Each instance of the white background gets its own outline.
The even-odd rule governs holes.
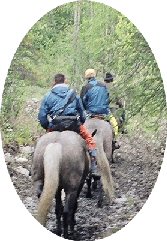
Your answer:
[[[50,0],[6,0],[0,2],[0,82],[0,101],[5,80],[10,63],[16,50],[24,36],[37,20],[49,11],[61,4],[70,1]],[[112,0],[108,1],[102,0],[98,2],[106,3],[122,13],[130,19],[138,28],[142,33],[149,44],[154,54],[160,69],[166,91],[167,81],[167,29],[166,25],[167,21],[167,8],[164,0],[153,1],[149,0]],[[28,241],[30,240],[51,241],[59,238],[41,226],[31,215],[26,209],[20,200],[14,188],[7,171],[2,150],[0,152],[0,240],[7,240]],[[129,241],[153,240],[167,241],[167,223],[166,219],[167,213],[167,164],[165,156],[158,179],[152,193],[143,208],[131,222],[123,229],[107,239],[114,241]]]

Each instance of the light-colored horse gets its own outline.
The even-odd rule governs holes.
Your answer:
[[[89,132],[93,132],[93,130],[97,129],[96,135],[94,136],[97,146],[97,162],[101,177],[101,181],[103,188],[104,192],[105,192],[111,201],[112,198],[114,193],[113,182],[109,164],[109,161],[112,160],[112,147],[113,133],[111,125],[107,122],[103,120],[102,120],[94,118],[86,120],[85,125],[89,131]]]
[[[51,132],[44,135],[38,140],[35,150],[34,155],[31,174],[35,190],[40,198],[36,218],[42,225],[46,225],[47,216],[54,197],[56,198],[56,207],[55,211],[57,220],[57,234],[61,235],[62,230],[61,223],[61,218],[63,214],[64,238],[68,238],[68,226],[70,226],[72,233],[74,230],[75,218],[75,214],[77,207],[77,200],[89,170],[89,156],[88,158],[85,142],[77,133],[70,131],[60,132]],[[64,188],[65,196],[65,203],[63,208],[61,197],[61,192]]]
[[[35,148],[33,162],[31,171],[34,189],[35,189],[40,200],[36,217],[39,222],[44,225],[46,224],[47,217],[53,198],[56,197],[56,204],[57,230],[57,234],[61,236],[61,217],[63,214],[64,233],[64,237],[68,238],[68,226],[70,225],[72,232],[74,231],[75,218],[74,218],[77,207],[77,200],[89,170],[89,155],[87,154],[87,150],[85,142],[79,135],[71,131],[65,131],[63,132],[51,132],[46,134],[39,139]],[[98,149],[97,161],[100,168],[101,180],[105,194],[111,200],[113,196],[113,183],[111,174],[109,164],[103,149],[103,139],[97,138],[100,133],[98,125],[98,130],[94,138],[96,138]],[[66,195],[64,209],[61,200],[61,190],[64,189]],[[96,128],[90,127],[92,134]]]

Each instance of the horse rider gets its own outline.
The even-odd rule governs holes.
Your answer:
[[[110,109],[112,114],[110,115],[110,119],[114,128],[115,136],[119,135],[118,134],[118,132],[121,132],[123,134],[127,133],[127,131],[124,127],[125,119],[125,104],[121,99],[117,97],[115,103],[112,102]],[[104,81],[106,84],[107,88],[109,88],[110,83],[113,82],[113,77],[111,73],[107,72],[106,75],[105,79],[104,77]],[[111,103],[111,100],[110,101]]]
[[[87,113],[88,117],[92,118],[95,117],[105,119],[107,118],[112,126],[114,131],[114,139],[118,134],[118,125],[116,120],[112,113],[111,114],[109,103],[110,105],[110,101],[108,88],[106,82],[109,83],[113,81],[113,78],[110,73],[107,73],[106,77],[103,82],[96,79],[96,71],[93,69],[87,69],[85,72],[85,79],[88,81],[86,85],[82,87],[81,94],[80,94],[83,105]],[[116,140],[113,140],[113,146],[114,150],[119,148],[119,144],[117,144]]]
[[[114,104],[113,102],[112,105],[110,109],[113,114],[116,118],[118,125],[118,131],[122,133],[123,134],[127,134],[127,131],[124,126],[126,118],[125,120],[125,108],[124,104],[122,100],[117,98]]]
[[[52,88],[45,96],[41,104],[38,116],[38,119],[42,127],[47,130],[47,132],[55,131],[59,131],[70,130],[79,133],[86,142],[91,161],[91,167],[90,172],[93,177],[100,177],[97,170],[96,155],[97,155],[96,144],[92,136],[88,131],[84,125],[83,125],[86,119],[86,115],[80,98],[73,89],[69,88],[68,82],[64,74],[59,73],[55,75],[54,79],[54,83]]]

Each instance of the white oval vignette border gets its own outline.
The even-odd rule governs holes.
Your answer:
[[[23,38],[30,28],[46,13],[59,5],[69,2],[69,0],[20,0],[6,0],[0,2],[0,29],[1,33],[0,42],[0,103],[1,105],[3,89],[7,72],[14,54]],[[0,225],[1,229],[0,234],[0,240],[10,240],[25,241],[36,240],[45,241],[60,240],[60,238],[43,228],[31,215],[20,200],[10,179],[5,162],[1,142],[0,153]],[[167,75],[166,66],[167,44],[167,31],[166,26],[167,18],[166,11],[167,9],[164,0],[154,1],[146,0],[104,0],[98,1],[97,2],[105,3],[119,11],[132,21],[148,42],[153,52],[161,72],[165,90],[167,94]],[[118,232],[104,240],[121,241],[125,241],[158,240],[163,241],[167,240],[166,222],[167,208],[167,193],[166,189],[167,177],[167,151],[165,151],[165,155],[159,176],[151,195],[142,209],[129,224]]]

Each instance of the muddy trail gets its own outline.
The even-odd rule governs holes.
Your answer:
[[[156,147],[156,145],[143,139],[142,135],[136,134],[136,136],[132,138],[128,134],[118,137],[122,147],[114,152],[114,163],[110,164],[111,170],[113,176],[115,189],[115,196],[110,204],[105,200],[102,208],[97,208],[97,190],[93,192],[93,196],[90,200],[85,197],[86,189],[86,185],[84,186],[78,202],[78,209],[76,215],[76,223],[74,240],[93,240],[109,236],[124,227],[140,210],[148,198],[153,188],[158,176],[163,158],[164,150],[163,146]],[[27,209],[33,214],[36,210],[38,199],[32,195],[32,189],[31,178],[29,175],[29,171],[31,166],[33,151],[33,147],[27,146],[20,147],[9,147],[4,150],[5,154],[5,158],[11,178],[19,196]],[[55,226],[54,201],[53,202],[53,206],[48,216],[47,229],[51,231],[54,230]]]

